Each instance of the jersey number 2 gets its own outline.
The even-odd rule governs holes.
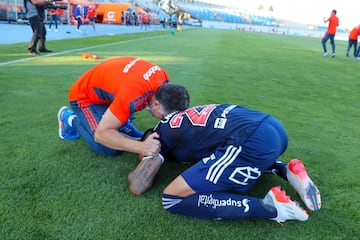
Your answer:
[[[174,116],[172,118],[170,122],[170,127],[173,128],[179,128],[181,125],[184,117],[188,118],[192,125],[197,126],[205,126],[212,111],[216,108],[216,104],[210,104],[212,105],[199,106],[188,109],[185,110],[178,113]]]

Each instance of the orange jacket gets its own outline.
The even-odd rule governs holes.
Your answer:
[[[48,12],[49,15],[54,15],[58,14],[57,10],[55,9],[52,9],[48,10]]]
[[[352,30],[349,35],[349,40],[356,40],[358,39],[358,35],[360,35],[360,25],[356,27],[352,29]]]
[[[69,102],[77,101],[79,105],[100,104],[107,104],[112,113],[118,118],[121,123],[124,123],[136,112],[144,109],[160,85],[169,83],[169,75],[161,68],[154,64],[138,58],[130,57],[119,57],[104,61],[84,73],[71,87],[69,93]]]
[[[94,7],[89,7],[88,10],[88,16],[89,20],[90,18],[94,18],[96,14],[96,11]]]
[[[331,15],[328,20],[329,22],[328,28],[327,31],[328,34],[335,34],[336,32],[336,28],[339,24],[339,20],[337,16],[335,15]]]

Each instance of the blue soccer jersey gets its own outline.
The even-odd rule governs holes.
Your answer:
[[[269,116],[268,114],[246,108],[241,106],[226,104],[213,104],[193,107],[180,112],[176,112],[168,116],[159,123],[155,130],[159,133],[162,146],[162,153],[165,158],[169,160],[173,160],[179,162],[189,162],[194,163],[211,154],[217,147],[231,144],[240,145],[252,134],[262,120]]]
[[[173,160],[177,162],[189,162],[194,164],[181,174],[190,187],[195,191],[214,191],[235,190],[246,192],[255,183],[265,170],[274,164],[279,156],[286,150],[288,141],[285,129],[277,119],[268,114],[240,106],[227,104],[213,104],[209,105],[199,106],[170,114],[157,125],[155,129],[159,134],[162,147],[161,154],[168,160]]]

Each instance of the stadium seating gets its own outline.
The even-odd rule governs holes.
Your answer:
[[[218,21],[231,23],[246,24],[250,24],[270,26],[274,26],[274,19],[273,17],[258,15],[242,13],[239,9],[220,6],[209,4],[196,3],[176,2],[175,5],[182,11],[188,13],[193,17],[199,19],[209,21]]]

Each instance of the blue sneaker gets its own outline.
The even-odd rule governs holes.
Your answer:
[[[59,137],[62,139],[71,140],[75,140],[80,138],[80,136],[68,123],[68,118],[75,113],[69,110],[66,106],[62,106],[58,112],[59,133]]]
[[[127,120],[127,122],[119,128],[120,133],[121,133],[127,137],[136,140],[140,140],[144,134],[144,133],[136,129],[136,127],[132,124],[130,120]]]

